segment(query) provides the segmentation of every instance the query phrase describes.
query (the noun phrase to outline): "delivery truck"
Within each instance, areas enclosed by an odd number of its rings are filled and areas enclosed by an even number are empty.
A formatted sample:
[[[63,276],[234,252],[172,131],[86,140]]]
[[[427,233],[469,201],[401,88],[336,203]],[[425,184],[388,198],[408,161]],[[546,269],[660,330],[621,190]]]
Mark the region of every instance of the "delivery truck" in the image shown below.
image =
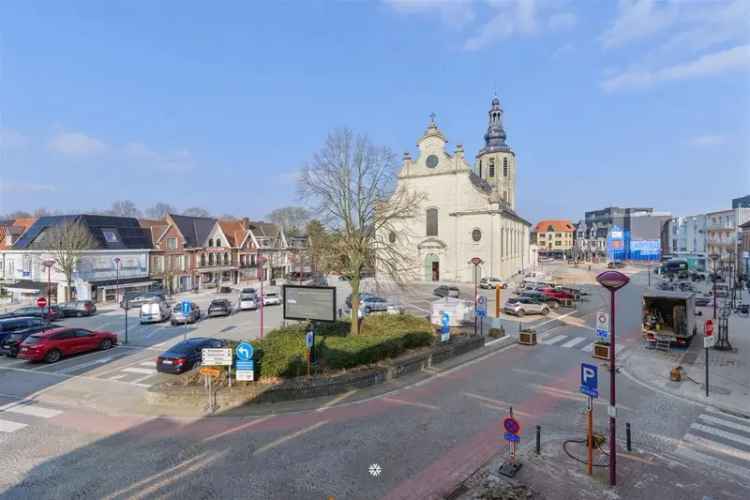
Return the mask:
[[[655,343],[666,340],[681,345],[687,345],[692,337],[698,332],[695,317],[695,293],[689,292],[647,289],[644,293],[642,299],[642,332],[645,340]]]

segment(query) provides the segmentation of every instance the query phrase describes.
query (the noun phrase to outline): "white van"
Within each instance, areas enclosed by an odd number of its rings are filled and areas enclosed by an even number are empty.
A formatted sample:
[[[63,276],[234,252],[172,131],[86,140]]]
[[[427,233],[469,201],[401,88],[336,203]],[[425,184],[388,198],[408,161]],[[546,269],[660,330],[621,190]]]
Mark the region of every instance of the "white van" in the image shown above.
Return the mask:
[[[140,323],[142,324],[166,321],[171,317],[171,310],[166,301],[160,300],[162,301],[150,301],[142,304],[140,310]]]

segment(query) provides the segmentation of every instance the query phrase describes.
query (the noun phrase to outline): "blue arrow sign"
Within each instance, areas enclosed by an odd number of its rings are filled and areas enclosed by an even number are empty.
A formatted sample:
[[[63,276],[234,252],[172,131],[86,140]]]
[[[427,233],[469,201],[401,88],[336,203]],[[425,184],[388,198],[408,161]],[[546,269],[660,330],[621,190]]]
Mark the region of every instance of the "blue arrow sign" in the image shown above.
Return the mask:
[[[442,324],[441,333],[444,334],[448,334],[450,331],[450,316],[447,312],[443,312],[441,316],[441,326]]]
[[[506,432],[504,435],[504,440],[512,442],[516,442],[520,441],[520,437],[518,435],[510,433],[511,432]]]
[[[236,356],[238,363],[242,361],[252,361],[253,355],[254,350],[251,344],[247,342],[241,342],[235,349]]]

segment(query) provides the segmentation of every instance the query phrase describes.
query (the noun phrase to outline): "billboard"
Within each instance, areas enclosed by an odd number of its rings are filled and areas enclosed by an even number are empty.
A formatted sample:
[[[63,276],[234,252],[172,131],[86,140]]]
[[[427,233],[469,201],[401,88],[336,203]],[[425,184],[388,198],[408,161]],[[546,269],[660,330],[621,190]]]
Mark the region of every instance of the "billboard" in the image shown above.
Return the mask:
[[[607,241],[607,249],[608,259],[611,261],[621,261],[627,259],[626,251],[628,236],[627,231],[620,227],[613,224],[608,234]]]
[[[304,321],[309,320],[332,322],[336,320],[336,287],[305,286],[299,285],[285,285],[282,287],[283,293],[283,319],[298,320]]]
[[[660,260],[661,256],[661,240],[631,240],[630,244],[629,259],[634,260]]]

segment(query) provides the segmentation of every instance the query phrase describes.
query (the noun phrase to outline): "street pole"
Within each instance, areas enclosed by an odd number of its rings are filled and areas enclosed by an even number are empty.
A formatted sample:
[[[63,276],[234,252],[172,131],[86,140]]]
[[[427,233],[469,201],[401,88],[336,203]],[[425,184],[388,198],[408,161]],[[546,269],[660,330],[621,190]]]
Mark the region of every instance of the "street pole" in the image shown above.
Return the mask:
[[[47,303],[48,309],[47,314],[48,322],[51,315],[51,265],[47,265],[48,275],[47,299]]]
[[[610,358],[610,409],[616,408],[615,385],[615,323],[615,296],[616,290],[611,290],[611,305],[610,309],[611,321],[611,335]],[[612,411],[610,411],[610,448],[609,461],[610,485],[615,487],[616,483],[616,418]]]
[[[477,334],[478,318],[476,313],[477,309],[478,288],[477,277],[478,266],[479,265],[475,264],[474,273],[474,283],[475,285],[474,302],[475,319],[474,332],[475,337]]]
[[[496,285],[496,317],[500,317],[500,311],[501,293],[501,289],[500,284]]]
[[[263,297],[264,275],[264,266],[265,262],[263,257],[259,254],[260,266],[259,270],[260,274],[260,302],[259,306],[260,310],[260,332],[259,336],[262,340],[263,337],[264,321],[264,301]]]
[[[651,285],[651,264],[649,261],[648,266],[648,286],[650,289]]]

